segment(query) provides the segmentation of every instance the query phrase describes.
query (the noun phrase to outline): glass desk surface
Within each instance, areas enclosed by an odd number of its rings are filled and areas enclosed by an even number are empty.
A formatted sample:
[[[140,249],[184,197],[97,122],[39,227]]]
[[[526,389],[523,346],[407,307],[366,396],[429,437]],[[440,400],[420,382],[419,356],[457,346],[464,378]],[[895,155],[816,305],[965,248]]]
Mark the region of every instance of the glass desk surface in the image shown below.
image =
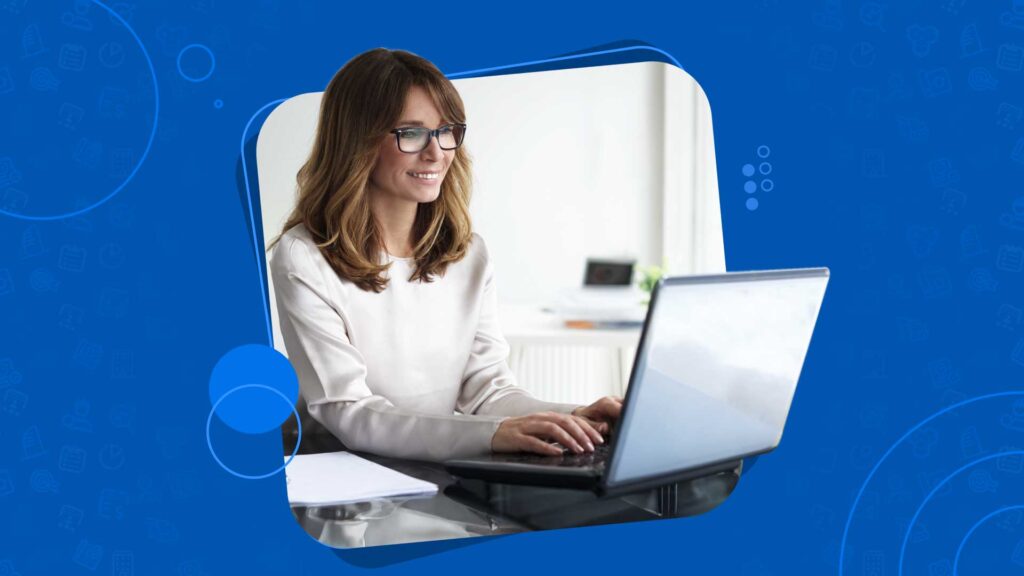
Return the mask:
[[[357,548],[406,543],[509,534],[529,531],[683,517],[707,512],[725,500],[737,485],[742,467],[741,460],[730,470],[623,496],[600,497],[590,491],[503,484],[455,478],[437,463],[389,458],[358,452],[361,457],[438,486],[438,492],[432,496],[417,498],[389,498],[351,504],[313,507],[291,507],[295,518],[306,532],[321,543],[334,548]],[[300,454],[342,450],[342,446],[333,438],[312,442],[305,438]]]

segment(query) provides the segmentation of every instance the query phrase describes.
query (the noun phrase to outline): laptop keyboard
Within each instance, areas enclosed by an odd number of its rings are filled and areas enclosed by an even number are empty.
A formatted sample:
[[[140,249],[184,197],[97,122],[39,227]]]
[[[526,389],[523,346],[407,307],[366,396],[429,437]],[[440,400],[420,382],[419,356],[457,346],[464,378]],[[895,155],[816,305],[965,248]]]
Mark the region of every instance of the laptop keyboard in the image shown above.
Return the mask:
[[[610,451],[609,442],[604,444],[596,445],[594,452],[586,452],[579,454],[569,451],[563,447],[563,456],[550,456],[528,453],[506,454],[492,454],[492,461],[561,467],[592,467],[596,469],[603,469]]]

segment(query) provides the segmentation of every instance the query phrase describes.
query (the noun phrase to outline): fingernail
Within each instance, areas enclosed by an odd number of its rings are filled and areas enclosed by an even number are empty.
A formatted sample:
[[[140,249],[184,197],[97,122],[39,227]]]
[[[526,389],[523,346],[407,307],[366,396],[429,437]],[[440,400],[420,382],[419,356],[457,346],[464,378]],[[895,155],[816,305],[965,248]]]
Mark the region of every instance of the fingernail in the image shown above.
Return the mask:
[[[603,437],[599,435],[598,438],[598,443],[603,445],[604,441]]]
[[[595,448],[593,444],[589,442],[588,443],[588,447],[590,451],[594,451]]]

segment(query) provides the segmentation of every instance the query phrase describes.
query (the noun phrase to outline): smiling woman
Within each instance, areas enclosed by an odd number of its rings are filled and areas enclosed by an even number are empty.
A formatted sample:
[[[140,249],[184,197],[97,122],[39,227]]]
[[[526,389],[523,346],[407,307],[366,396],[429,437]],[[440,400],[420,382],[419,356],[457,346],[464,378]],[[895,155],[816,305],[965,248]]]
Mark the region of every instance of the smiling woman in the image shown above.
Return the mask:
[[[298,175],[300,198],[284,226],[284,233],[302,223],[315,241],[332,268],[364,290],[383,291],[388,283],[383,274],[388,265],[377,258],[382,253],[415,258],[417,265],[410,280],[428,281],[445,272],[447,265],[465,256],[472,235],[468,210],[470,191],[470,160],[464,149],[442,150],[433,138],[420,153],[405,153],[397,145],[403,134],[394,130],[414,126],[437,126],[443,123],[466,123],[462,100],[450,82],[428,61],[406,52],[375,49],[354,58],[336,74],[323,94],[319,124],[312,152]],[[437,173],[434,181],[415,176],[416,171]]]
[[[351,449],[404,458],[439,460],[497,452],[528,451],[553,455],[563,453],[552,441],[578,453],[593,451],[619,414],[621,400],[607,396],[588,406],[542,402],[518,386],[507,362],[509,348],[498,326],[493,268],[484,241],[472,231],[469,213],[471,174],[469,157],[462,145],[467,128],[463,101],[451,83],[432,63],[408,52],[376,49],[357,56],[338,72],[324,91],[313,149],[298,175],[299,193],[296,205],[274,243],[270,266],[284,345],[298,376],[308,414]]]
[[[380,147],[376,164],[370,176],[368,191],[372,211],[382,226],[386,248],[389,253],[409,257],[414,255],[415,250],[411,232],[420,205],[431,203],[438,199],[441,187],[464,133],[464,127],[456,135],[455,124],[447,123],[434,130],[423,126],[439,126],[443,121],[428,92],[420,86],[413,85],[409,88],[398,129],[389,132],[395,135],[396,146],[386,140]]]

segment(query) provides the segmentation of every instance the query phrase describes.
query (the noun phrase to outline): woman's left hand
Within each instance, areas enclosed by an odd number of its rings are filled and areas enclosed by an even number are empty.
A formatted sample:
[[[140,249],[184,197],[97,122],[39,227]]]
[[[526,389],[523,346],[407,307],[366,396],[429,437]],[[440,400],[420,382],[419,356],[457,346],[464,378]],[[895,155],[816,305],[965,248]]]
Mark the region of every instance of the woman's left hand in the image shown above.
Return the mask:
[[[621,413],[623,397],[604,396],[588,406],[582,406],[573,410],[571,415],[582,417],[587,419],[594,423],[595,427],[602,434],[607,433],[611,425],[619,419]]]

